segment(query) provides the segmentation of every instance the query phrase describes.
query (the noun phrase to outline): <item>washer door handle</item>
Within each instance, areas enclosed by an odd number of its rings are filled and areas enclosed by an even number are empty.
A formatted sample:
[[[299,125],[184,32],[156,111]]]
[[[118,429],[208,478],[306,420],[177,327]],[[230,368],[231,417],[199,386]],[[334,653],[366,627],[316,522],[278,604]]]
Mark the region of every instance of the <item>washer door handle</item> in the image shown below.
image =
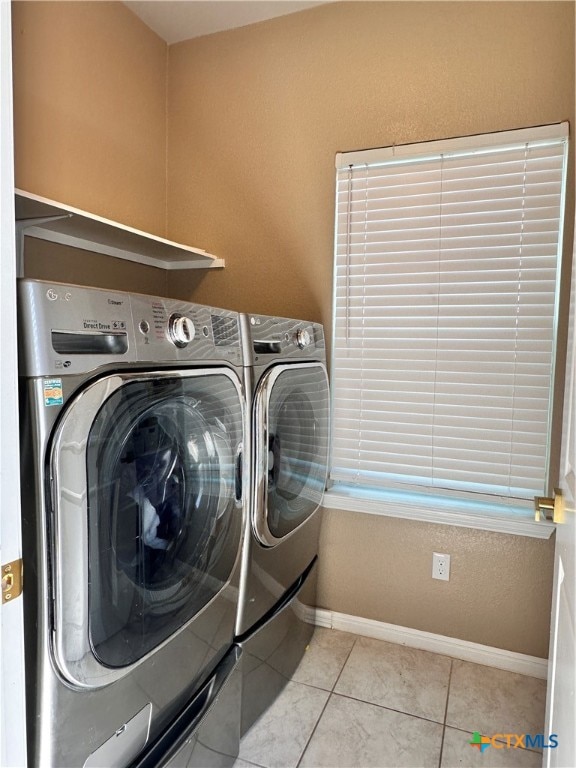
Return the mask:
[[[235,467],[235,496],[236,502],[240,503],[242,501],[243,493],[243,452],[242,445],[240,445],[236,454]]]

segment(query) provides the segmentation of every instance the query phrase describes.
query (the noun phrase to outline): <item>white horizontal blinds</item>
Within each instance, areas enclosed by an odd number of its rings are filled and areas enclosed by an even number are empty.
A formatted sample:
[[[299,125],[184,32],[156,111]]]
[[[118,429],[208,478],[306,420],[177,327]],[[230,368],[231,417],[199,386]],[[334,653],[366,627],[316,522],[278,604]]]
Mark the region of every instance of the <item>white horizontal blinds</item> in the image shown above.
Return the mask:
[[[333,473],[335,479],[345,479],[368,484],[390,478],[401,481],[427,482],[432,473],[432,426],[435,363],[440,205],[441,195],[440,173],[437,163],[419,163],[406,166],[362,167],[342,171],[338,178],[336,281],[336,321],[333,375],[334,418]]]
[[[338,171],[337,194],[335,341],[333,375],[333,479],[368,485],[388,485],[394,482],[523,497],[543,492],[546,483],[550,394],[555,348],[555,311],[565,141],[548,141],[502,148],[496,146],[433,157],[393,159],[372,165],[345,167]]]

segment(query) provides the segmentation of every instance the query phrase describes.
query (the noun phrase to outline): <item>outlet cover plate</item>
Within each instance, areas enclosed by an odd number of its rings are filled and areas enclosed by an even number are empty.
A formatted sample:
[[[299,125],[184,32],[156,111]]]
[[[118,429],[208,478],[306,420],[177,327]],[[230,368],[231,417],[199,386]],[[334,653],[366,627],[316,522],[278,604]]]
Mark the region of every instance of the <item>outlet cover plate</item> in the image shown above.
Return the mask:
[[[441,553],[433,552],[432,571],[432,578],[442,580],[448,581],[450,577],[450,555]]]

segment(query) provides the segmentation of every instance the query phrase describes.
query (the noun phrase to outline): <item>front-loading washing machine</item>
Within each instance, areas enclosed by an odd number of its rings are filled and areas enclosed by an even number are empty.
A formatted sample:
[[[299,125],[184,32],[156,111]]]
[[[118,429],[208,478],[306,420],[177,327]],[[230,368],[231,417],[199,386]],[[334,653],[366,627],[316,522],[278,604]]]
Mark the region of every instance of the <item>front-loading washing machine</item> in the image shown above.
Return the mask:
[[[316,577],[321,504],[328,470],[329,422],[330,405],[323,327],[317,323],[259,315],[240,315],[247,392],[250,396],[250,498],[242,563],[238,619],[236,625],[237,640],[243,649],[242,734],[246,731],[276,698],[299,663],[313,632],[313,607],[316,601]]]
[[[239,738],[239,648],[233,644],[244,521],[243,450],[246,413],[238,316],[233,312],[154,297],[23,279],[19,286],[19,326],[21,334],[22,505],[27,714],[30,765],[48,768],[144,765],[205,765],[206,749],[213,747],[223,764],[234,762]],[[221,729],[216,726],[198,751],[195,727],[226,700],[226,717]]]

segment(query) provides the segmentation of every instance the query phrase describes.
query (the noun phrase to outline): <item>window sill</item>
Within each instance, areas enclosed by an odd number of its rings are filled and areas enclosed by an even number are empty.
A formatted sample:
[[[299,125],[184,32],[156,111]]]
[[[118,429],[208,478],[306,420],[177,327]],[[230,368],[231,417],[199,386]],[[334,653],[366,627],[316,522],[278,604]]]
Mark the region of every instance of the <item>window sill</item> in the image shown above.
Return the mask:
[[[395,517],[423,522],[471,528],[542,539],[548,539],[555,530],[555,524],[548,522],[536,522],[530,509],[523,505],[511,506],[503,503],[475,502],[467,499],[417,494],[405,492],[365,490],[350,486],[335,486],[324,494],[323,507],[332,509]]]

